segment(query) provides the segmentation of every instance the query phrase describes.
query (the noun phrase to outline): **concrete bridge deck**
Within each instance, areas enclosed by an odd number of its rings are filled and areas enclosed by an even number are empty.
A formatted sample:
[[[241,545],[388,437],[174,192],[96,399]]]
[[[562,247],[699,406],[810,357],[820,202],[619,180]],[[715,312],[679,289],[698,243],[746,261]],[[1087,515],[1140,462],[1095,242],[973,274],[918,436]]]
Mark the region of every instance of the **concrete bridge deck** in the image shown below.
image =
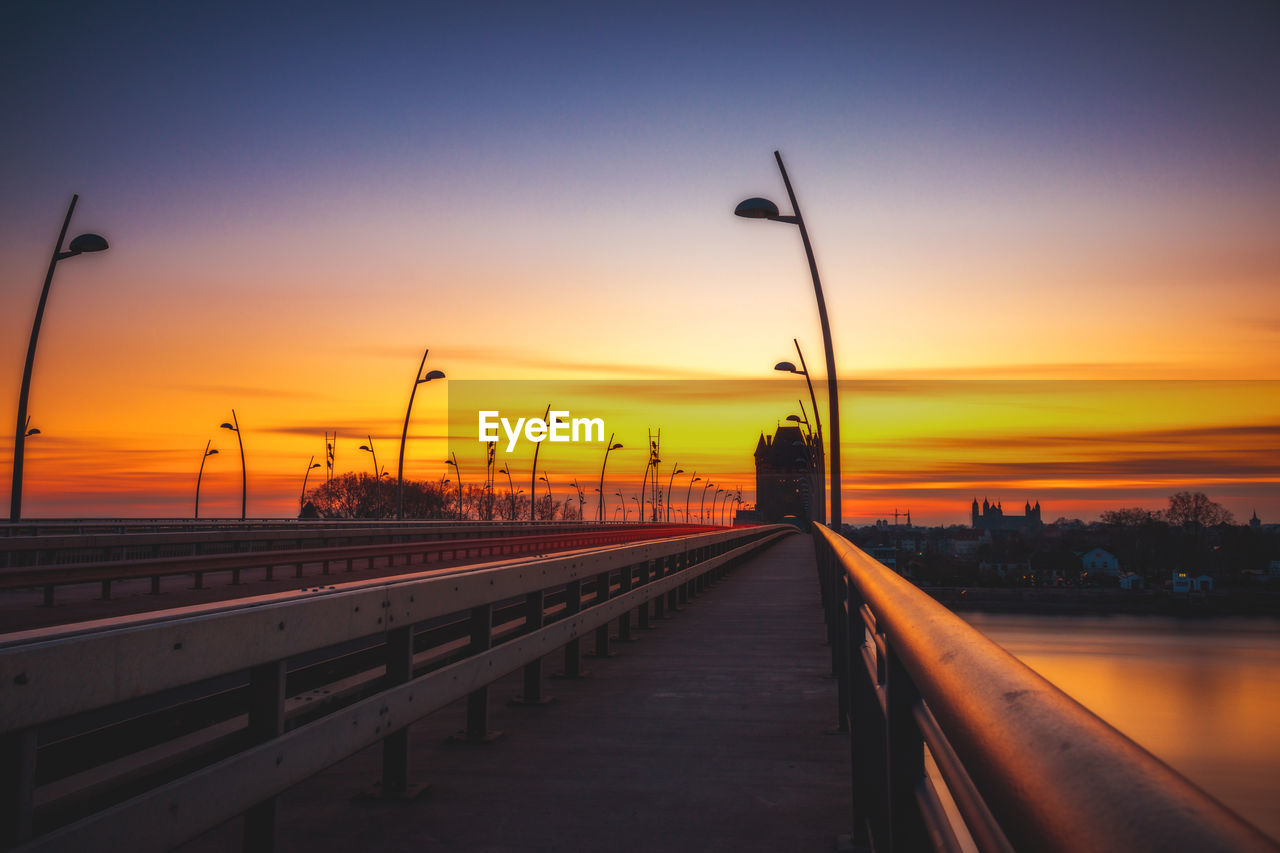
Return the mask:
[[[495,683],[490,690],[490,725],[505,734],[490,744],[450,744],[447,738],[463,725],[463,702],[441,710],[411,727],[411,780],[432,785],[425,795],[403,803],[362,802],[352,797],[379,777],[379,750],[370,748],[285,792],[280,798],[279,845],[280,850],[621,851],[827,851],[849,824],[848,742],[833,733],[836,704],[810,538],[792,535],[736,568],[721,582],[629,643],[614,643],[615,657],[589,660],[587,679],[549,681],[546,690],[557,701],[537,707],[508,705],[521,689],[520,672]],[[192,851],[237,849],[242,835],[238,818],[181,848]],[[560,670],[559,654],[546,658],[546,672]]]

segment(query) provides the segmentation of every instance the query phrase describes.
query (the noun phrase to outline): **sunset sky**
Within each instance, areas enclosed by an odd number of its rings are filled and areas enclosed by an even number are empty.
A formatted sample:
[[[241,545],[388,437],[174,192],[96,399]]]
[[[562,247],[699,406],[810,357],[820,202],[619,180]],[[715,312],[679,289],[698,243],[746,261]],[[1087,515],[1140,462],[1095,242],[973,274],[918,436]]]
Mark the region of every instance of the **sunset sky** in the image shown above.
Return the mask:
[[[815,376],[824,373],[812,287],[796,228],[734,218],[734,204],[756,194],[788,206],[771,152],[781,149],[799,197],[824,281],[845,397],[846,514],[858,521],[910,506],[917,522],[964,523],[972,490],[1015,507],[1039,498],[1049,519],[1139,503],[1157,507],[1174,487],[1202,488],[1237,512],[1280,522],[1280,414],[1273,383],[1280,373],[1280,15],[1276,3],[1173,2],[1152,10],[1104,5],[852,3],[192,4],[7,3],[0,19],[0,483],[8,487],[19,378],[40,286],[71,193],[81,194],[70,234],[101,232],[112,249],[59,263],[42,331],[31,398],[23,515],[188,516],[204,442],[221,449],[206,468],[201,515],[239,514],[239,467],[233,434],[217,428],[235,409],[244,429],[252,516],[293,515],[305,466],[337,429],[339,470],[366,470],[365,436],[393,463],[408,393],[422,351],[452,379],[763,380],[780,386],[776,408],[733,420],[747,445],[721,446],[715,463],[748,487],[754,436],[788,414],[804,383],[770,369],[800,342]],[[444,472],[449,381],[419,387],[405,473],[435,479]],[[1017,405],[930,409],[985,380],[1090,380],[1082,384],[1014,383],[1001,393]],[[674,458],[703,449],[707,422],[659,422]],[[917,408],[881,420],[875,382],[908,382]],[[1182,380],[1149,397],[1101,380]]]

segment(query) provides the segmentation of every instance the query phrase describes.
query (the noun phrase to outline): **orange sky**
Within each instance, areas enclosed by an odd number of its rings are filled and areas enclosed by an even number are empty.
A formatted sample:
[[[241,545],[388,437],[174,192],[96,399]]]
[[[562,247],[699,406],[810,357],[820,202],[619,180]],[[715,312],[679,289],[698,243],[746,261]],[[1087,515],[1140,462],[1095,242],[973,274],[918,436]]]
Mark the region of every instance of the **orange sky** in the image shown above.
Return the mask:
[[[324,430],[339,430],[339,468],[365,470],[357,445],[369,434],[390,460],[421,349],[454,380],[774,380],[792,400],[803,386],[770,370],[800,340],[816,376],[825,374],[811,282],[796,228],[733,217],[738,200],[761,194],[788,205],[771,151],[782,149],[817,252],[843,381],[993,379],[1271,380],[1280,376],[1280,121],[1273,30],[1246,11],[1186,7],[1156,19],[1132,9],[974,7],[920,17],[892,7],[840,4],[793,13],[765,6],[691,15],[656,9],[642,19],[611,7],[565,18],[515,7],[495,16],[470,9],[337,11],[319,3],[304,20],[264,7],[248,22],[237,9],[185,10],[93,21],[41,4],[6,10],[0,37],[10,69],[0,102],[10,133],[0,143],[0,443],[10,447],[23,358],[43,272],[72,191],[82,195],[70,231],[105,234],[111,250],[59,263],[35,363],[24,509],[25,515],[186,515],[206,439],[221,450],[208,467],[201,514],[239,514],[234,436],[217,428],[234,407],[245,429],[252,516],[290,514],[309,456],[322,453]],[[1048,516],[1084,514],[1190,483],[1047,445],[1021,457],[967,460],[957,448],[906,449],[895,442],[924,440],[905,423],[866,438],[847,430],[847,497],[864,516],[911,504],[921,519],[964,521],[938,483],[1012,502],[1041,498]],[[1167,412],[1135,430],[1219,429],[1193,450],[1236,466],[1230,482],[1195,474],[1237,512],[1280,512],[1267,441],[1274,413],[1263,404],[1242,413]],[[439,477],[448,383],[420,388],[406,464],[411,477]],[[1058,426],[982,417],[966,421],[966,437],[1007,447]],[[748,484],[751,442],[721,446],[723,475]],[[1049,469],[1062,461],[1121,467],[1090,479]],[[781,408],[742,419],[743,437],[775,423]],[[1258,429],[1254,462],[1228,428]],[[682,426],[668,418],[672,455],[686,455]],[[1124,422],[1123,401],[1108,401],[1094,417]],[[10,455],[0,450],[0,482],[10,476]]]

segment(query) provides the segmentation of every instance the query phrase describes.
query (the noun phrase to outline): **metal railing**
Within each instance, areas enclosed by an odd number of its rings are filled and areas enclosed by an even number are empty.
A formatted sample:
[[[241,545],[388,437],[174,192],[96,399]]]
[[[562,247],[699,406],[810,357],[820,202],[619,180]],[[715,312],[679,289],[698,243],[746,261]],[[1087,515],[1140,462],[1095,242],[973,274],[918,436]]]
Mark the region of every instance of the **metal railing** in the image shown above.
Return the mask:
[[[0,637],[0,842],[34,850],[167,849],[243,813],[246,847],[269,848],[275,835],[276,794],[368,746],[382,743],[382,797],[401,797],[412,788],[407,776],[410,723],[466,697],[466,738],[476,740],[487,736],[488,684],[523,667],[524,702],[540,702],[543,657],[563,648],[566,675],[580,673],[581,640],[594,632],[596,654],[608,656],[612,623],[620,639],[630,638],[633,615],[641,628],[717,580],[734,562],[795,530],[789,527],[765,526],[680,536],[422,576],[406,576],[248,599],[217,610],[185,609],[117,619],[107,630],[74,625]]]
[[[820,583],[838,689],[840,728],[851,733],[853,844],[876,850],[964,849],[961,839],[984,851],[1277,850],[1276,843],[1082,706],[920,590],[828,528],[814,524]],[[926,772],[926,750],[937,772]]]
[[[266,580],[272,580],[276,567],[293,567],[295,578],[303,578],[305,566],[319,566],[319,575],[330,576],[331,566],[344,565],[347,572],[353,571],[357,562],[372,571],[380,561],[387,569],[415,563],[423,570],[433,556],[439,560],[526,553],[538,553],[676,535],[681,531],[674,527],[649,525],[620,528],[579,527],[552,533],[488,536],[459,535],[443,537],[413,538],[405,542],[247,551],[166,558],[126,559],[48,565],[0,570],[0,591],[42,587],[44,607],[54,607],[56,587],[89,584],[99,584],[103,601],[111,598],[113,582],[150,578],[152,594],[159,594],[161,577],[192,575],[195,589],[205,589],[206,575],[226,574],[231,585],[239,586],[243,572],[262,569]]]
[[[642,524],[617,525],[594,522],[476,522],[379,522],[355,521],[337,522],[329,521],[201,523],[188,522],[172,524],[162,523],[119,526],[114,524],[76,523],[63,528],[28,528],[25,535],[0,536],[0,565],[7,568],[89,561],[104,561],[227,552],[434,540],[484,536],[523,535],[647,526]]]

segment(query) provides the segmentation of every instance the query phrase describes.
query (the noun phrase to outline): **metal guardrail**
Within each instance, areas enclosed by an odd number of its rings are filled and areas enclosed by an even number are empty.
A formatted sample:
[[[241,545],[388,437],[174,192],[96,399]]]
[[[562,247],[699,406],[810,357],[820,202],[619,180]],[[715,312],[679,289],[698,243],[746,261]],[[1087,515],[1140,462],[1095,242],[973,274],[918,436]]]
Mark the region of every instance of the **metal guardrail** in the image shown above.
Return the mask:
[[[467,737],[481,740],[487,733],[487,684],[523,667],[525,701],[540,700],[543,656],[563,647],[567,674],[580,672],[581,640],[594,630],[596,653],[608,655],[611,621],[622,639],[629,637],[633,613],[642,627],[719,578],[733,562],[795,530],[791,527],[767,526],[697,534],[417,577],[411,576],[261,597],[218,608],[190,608],[117,620],[105,631],[76,625],[0,637],[0,839],[26,850],[167,849],[243,812],[247,847],[264,848],[274,840],[277,793],[340,760],[380,741],[383,749],[382,794],[391,798],[408,792],[408,725],[458,699],[467,698]],[[74,757],[76,733],[100,739],[117,729],[151,737],[146,743],[119,750],[116,759],[52,779],[41,777],[42,759],[70,739]],[[159,738],[147,716],[229,689],[243,701],[233,711]],[[337,664],[357,658],[356,668]]]
[[[594,522],[371,522],[363,521],[331,522],[299,521],[295,522],[215,524],[169,523],[98,526],[97,522],[72,524],[65,528],[39,528],[37,532],[0,536],[0,566],[9,568],[93,560],[102,561],[252,550],[264,550],[446,539],[479,536],[536,534],[580,530],[621,529],[646,526],[641,524],[601,524]]]
[[[979,851],[1278,850],[1274,842],[907,581],[826,527],[813,525],[834,672],[838,679],[840,728],[851,732],[853,843],[876,850],[962,849],[950,805]],[[926,746],[943,784],[940,791],[925,767]]]
[[[477,537],[461,535],[412,539],[406,542],[320,547],[301,547],[283,550],[249,551],[166,558],[58,564],[0,570],[0,590],[43,588],[43,607],[53,607],[56,587],[85,584],[100,584],[102,600],[110,599],[113,582],[150,577],[152,594],[159,594],[161,577],[192,575],[195,589],[204,589],[206,575],[217,573],[229,574],[231,585],[240,585],[242,572],[263,568],[266,580],[272,580],[275,567],[293,567],[295,579],[304,577],[304,566],[319,565],[321,575],[329,575],[332,564],[345,564],[345,570],[351,572],[358,561],[371,571],[380,560],[390,569],[399,562],[407,566],[417,557],[424,565],[433,554],[437,559],[524,553],[600,545],[676,535],[681,531],[663,524],[622,528],[577,528],[555,532],[515,535]]]

